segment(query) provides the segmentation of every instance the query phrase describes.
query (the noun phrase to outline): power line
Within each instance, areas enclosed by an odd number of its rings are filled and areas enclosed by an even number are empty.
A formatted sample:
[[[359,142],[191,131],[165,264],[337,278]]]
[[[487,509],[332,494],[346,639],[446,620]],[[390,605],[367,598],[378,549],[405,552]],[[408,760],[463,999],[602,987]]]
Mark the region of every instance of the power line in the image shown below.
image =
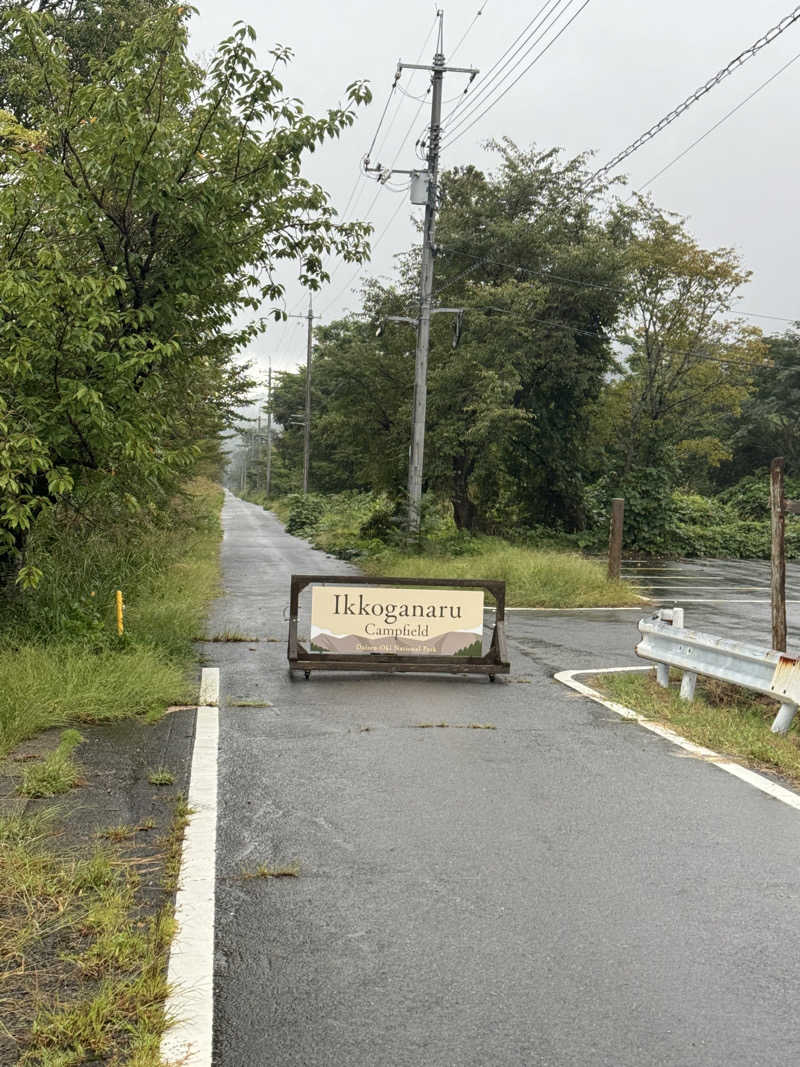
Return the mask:
[[[799,52],[794,57],[782,66],[741,101],[687,147],[641,185],[637,191],[641,191],[649,186],[675,164],[683,158],[693,149],[756,96],[760,92],[776,79],[800,58]]]
[[[428,94],[421,99],[408,128],[393,159],[392,166],[397,162],[411,133],[415,126]],[[396,108],[385,134],[382,144],[378,152],[378,157],[382,154],[391,131],[396,121],[402,107],[402,99]],[[360,267],[346,284],[326,306],[322,311],[323,316],[357,278],[360,272]],[[435,18],[421,49],[416,62],[420,62],[438,24],[438,18]],[[401,206],[402,201],[378,238],[372,242],[372,249],[374,249],[398,214]],[[376,204],[383,186],[379,184],[374,197],[365,214],[365,219],[369,218]],[[359,188],[358,200],[365,186],[360,180],[363,176],[362,169],[347,204],[352,201],[356,188]],[[328,284],[332,283],[334,278],[341,268],[343,260],[339,261],[330,276]],[[409,82],[415,77],[416,71],[412,70]]]
[[[474,96],[482,94],[484,90],[484,86],[488,86],[495,79],[491,76],[501,65],[512,50],[539,18],[552,0],[544,0],[544,2],[536,13],[493,65],[486,73],[483,78],[477,81]],[[443,120],[443,125],[447,124],[465,104],[464,100],[448,113]]]
[[[546,319],[491,305],[485,305],[481,307],[465,307],[460,310],[493,314],[501,314],[567,331],[577,335],[595,337],[605,341],[611,341],[633,347],[633,343],[625,334],[614,334],[601,331],[587,330],[559,320]],[[660,348],[661,354],[691,357],[699,361],[723,364],[737,368],[748,367],[762,369],[771,365],[767,362],[744,361],[730,357],[713,356],[694,350],[685,350],[669,348]]]
[[[480,256],[458,249],[440,246],[438,252],[446,254],[453,254],[472,259],[476,261],[472,266],[447,282],[437,291],[437,295],[483,264],[490,264],[526,274],[540,276],[547,279],[579,287],[598,289],[620,294],[627,291],[621,286],[614,286],[603,283],[587,281],[568,277],[555,273],[546,268],[531,268],[486,256]],[[792,317],[753,312],[742,309],[737,313],[746,316],[790,323],[800,322],[800,314]]]
[[[399,71],[393,81],[382,113],[377,126],[376,130],[369,148],[366,154],[366,158],[369,158],[373,150],[392,99],[397,88],[397,84],[399,79]]]
[[[340,298],[344,293],[348,291],[353,282],[358,278],[361,273],[362,268],[360,266],[358,269],[325,307],[321,313],[321,317],[325,315],[328,311]],[[379,234],[371,244],[371,253],[385,236],[398,214],[405,204],[405,200],[401,199],[392,215]]]
[[[400,100],[378,151],[378,158],[382,155],[386,146],[391,130],[399,115],[402,108],[402,102]],[[421,63],[423,57],[437,27],[437,20],[435,17],[417,58],[417,64]],[[412,71],[409,77],[409,85],[416,75],[418,71]],[[428,89],[422,100],[426,99],[430,89]]]
[[[546,44],[512,82],[482,111],[463,129],[444,144],[443,148],[449,147],[462,137],[511,91],[539,60],[544,56],[579,16],[588,5],[591,0],[585,0],[578,9],[551,40]],[[545,32],[554,26],[561,14],[565,14],[573,0],[569,0],[568,7],[559,12],[546,28]],[[461,123],[470,116],[464,114],[460,121]],[[540,41],[543,33],[537,40],[534,45]],[[522,58],[527,58],[530,50]],[[509,73],[516,69],[517,64]]]
[[[498,90],[543,38],[548,30],[569,7],[575,0],[546,0],[532,21],[522,33],[527,34],[512,52],[504,54],[505,62],[500,62],[493,74],[480,82],[469,100],[465,100],[447,116],[444,124],[448,136],[456,130]],[[551,16],[551,23],[544,25]],[[499,77],[499,83],[491,88]]]
[[[463,44],[466,38],[474,27],[480,17],[488,6],[490,0],[485,0],[478,9],[474,17],[450,54],[451,61]]]
[[[627,158],[651,140],[686,112],[690,107],[743,65],[800,19],[800,6],[798,6],[749,47],[738,55],[712,77],[692,93],[680,104],[668,113],[602,167],[593,173],[584,185],[589,186],[599,178],[605,176]]]

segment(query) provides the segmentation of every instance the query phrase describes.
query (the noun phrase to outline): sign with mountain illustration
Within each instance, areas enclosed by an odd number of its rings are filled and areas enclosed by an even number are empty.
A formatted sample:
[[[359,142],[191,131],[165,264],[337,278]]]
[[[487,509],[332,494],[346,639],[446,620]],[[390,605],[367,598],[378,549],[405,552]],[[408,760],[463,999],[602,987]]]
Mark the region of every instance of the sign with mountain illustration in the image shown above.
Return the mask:
[[[311,648],[313,652],[331,652],[353,654],[384,653],[470,657],[481,657],[482,647],[484,592],[480,590],[352,586],[316,586],[312,587]]]

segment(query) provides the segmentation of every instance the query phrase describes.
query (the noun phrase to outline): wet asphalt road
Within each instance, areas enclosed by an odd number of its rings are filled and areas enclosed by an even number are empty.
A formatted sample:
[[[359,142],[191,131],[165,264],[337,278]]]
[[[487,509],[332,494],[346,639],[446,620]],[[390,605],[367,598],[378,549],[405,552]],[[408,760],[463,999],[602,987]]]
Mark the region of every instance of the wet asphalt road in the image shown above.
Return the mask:
[[[795,1060],[800,1042],[797,910],[800,903],[800,820],[797,813],[552,681],[553,670],[634,663],[637,612],[512,613],[507,623],[513,675],[493,686],[484,679],[321,674],[290,679],[284,657],[290,572],[347,573],[348,568],[286,535],[273,517],[228,495],[223,548],[225,595],[216,605],[209,632],[237,631],[260,641],[208,644],[207,657],[221,669],[215,1064],[225,1067],[280,1065],[372,1067],[728,1065],[771,1065]],[[757,636],[760,606],[687,605],[687,624],[706,629],[720,621]],[[298,860],[302,868],[297,879],[246,879],[242,872]],[[493,724],[495,730],[419,729],[418,723]]]

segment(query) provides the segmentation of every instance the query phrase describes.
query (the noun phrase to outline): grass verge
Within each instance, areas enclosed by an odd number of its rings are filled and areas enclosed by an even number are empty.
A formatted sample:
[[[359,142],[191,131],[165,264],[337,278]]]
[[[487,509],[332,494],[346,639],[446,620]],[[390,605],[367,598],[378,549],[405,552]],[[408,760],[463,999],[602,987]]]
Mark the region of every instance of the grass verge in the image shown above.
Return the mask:
[[[741,688],[709,679],[698,678],[695,701],[689,703],[679,698],[679,673],[672,672],[669,690],[657,685],[654,674],[620,673],[594,675],[588,683],[611,699],[631,708],[647,718],[667,726],[688,739],[755,768],[779,773],[796,786],[800,786],[800,736],[794,728],[787,736],[772,735],[770,728],[778,707],[775,701],[751,693]]]
[[[602,565],[571,552],[521,547],[493,538],[477,539],[474,551],[457,555],[433,551],[420,554],[409,554],[396,551],[386,551],[360,558],[359,565],[368,574],[409,578],[490,578],[507,582],[507,606],[554,608],[621,606],[634,606],[642,602],[625,582],[609,582]]]
[[[64,848],[51,814],[0,818],[0,903],[4,976],[0,1005],[0,1043],[17,1058],[7,1061],[46,1067],[71,1067],[90,1062],[133,1067],[158,1067],[161,1036],[163,1031],[167,957],[174,930],[171,895],[156,909],[143,899],[137,866],[121,852],[123,837],[110,835],[109,842],[90,850]],[[163,890],[172,891],[187,813],[182,798],[177,798],[172,824],[162,839],[159,858]]]
[[[289,532],[310,539],[317,548],[355,562],[365,574],[409,578],[482,578],[506,581],[508,606],[550,608],[607,607],[636,606],[642,602],[626,582],[608,582],[605,566],[558,543],[559,534],[549,531],[530,532],[542,543],[515,543],[497,536],[471,535],[455,529],[449,509],[429,500],[423,516],[423,550],[410,552],[401,545],[401,530],[391,501],[382,494],[346,493],[331,495],[311,494],[304,498],[296,493],[278,500],[250,494],[250,500],[273,511]]]
[[[135,715],[161,715],[167,706],[187,703],[193,695],[187,670],[196,663],[191,640],[203,628],[207,606],[217,590],[221,489],[205,479],[196,479],[162,516],[141,518],[95,530],[81,526],[61,528],[42,551],[45,578],[40,589],[24,594],[0,614],[0,756],[41,729],[71,723],[108,722]],[[122,588],[126,601],[125,636],[117,638],[113,615],[114,591]]]

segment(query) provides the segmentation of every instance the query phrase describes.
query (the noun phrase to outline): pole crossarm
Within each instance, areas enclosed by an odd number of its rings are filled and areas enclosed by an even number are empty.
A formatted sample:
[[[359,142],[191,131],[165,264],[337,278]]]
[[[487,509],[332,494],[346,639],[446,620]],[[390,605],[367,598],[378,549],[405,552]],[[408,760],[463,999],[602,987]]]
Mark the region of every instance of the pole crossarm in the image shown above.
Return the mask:
[[[475,68],[469,68],[451,67],[445,66],[442,58],[442,62],[431,65],[404,63],[400,62],[397,69],[424,70],[432,72],[469,74],[472,80],[480,71]]]

